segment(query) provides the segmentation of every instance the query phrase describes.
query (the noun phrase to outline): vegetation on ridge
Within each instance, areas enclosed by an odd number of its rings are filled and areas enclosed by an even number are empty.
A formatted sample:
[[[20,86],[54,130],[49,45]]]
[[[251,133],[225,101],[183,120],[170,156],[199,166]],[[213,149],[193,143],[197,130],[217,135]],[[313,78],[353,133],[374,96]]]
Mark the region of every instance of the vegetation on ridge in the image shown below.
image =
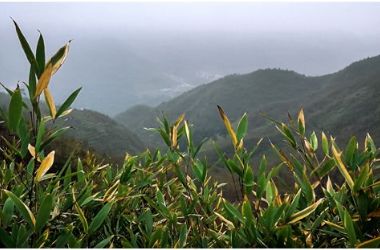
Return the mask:
[[[63,62],[68,50],[67,44],[45,64],[44,42],[41,34],[35,55],[31,49],[16,23],[15,24],[18,36],[31,67],[29,82],[25,84],[29,94],[29,99],[22,97],[19,86],[15,90],[7,89],[10,99],[8,110],[2,110],[0,117],[6,127],[8,135],[1,137],[0,190],[0,246],[5,247],[232,247],[378,247],[380,243],[380,199],[379,150],[368,133],[360,148],[355,136],[351,138],[344,151],[340,150],[334,138],[323,133],[317,135],[307,129],[303,109],[294,120],[290,117],[289,123],[273,121],[275,127],[287,144],[286,150],[272,143],[272,149],[280,160],[280,165],[270,166],[264,154],[254,170],[251,159],[256,152],[245,144],[248,133],[248,117],[245,113],[234,126],[222,107],[218,107],[221,121],[232,142],[233,154],[227,154],[215,145],[219,158],[233,177],[234,183],[223,184],[215,182],[209,174],[209,162],[198,157],[202,145],[194,141],[194,130],[184,115],[180,115],[172,124],[164,117],[156,130],[166,145],[166,150],[147,151],[139,155],[127,155],[122,165],[99,164],[90,155],[83,158],[69,157],[63,165],[56,166],[55,150],[47,151],[47,145],[63,133],[66,127],[51,129],[46,125],[69,113],[69,108],[80,90],[74,92],[60,108],[56,109],[53,96],[48,91],[50,79]],[[285,168],[294,179],[287,193],[279,192],[277,184],[278,171]],[[224,199],[221,189],[222,185],[233,185],[238,201],[234,203]],[[44,92],[50,115],[41,115],[40,96]],[[332,171],[339,171],[342,182],[333,182],[330,177]],[[26,110],[32,115],[30,121],[25,119],[22,114]],[[25,105],[28,100],[33,105]]]

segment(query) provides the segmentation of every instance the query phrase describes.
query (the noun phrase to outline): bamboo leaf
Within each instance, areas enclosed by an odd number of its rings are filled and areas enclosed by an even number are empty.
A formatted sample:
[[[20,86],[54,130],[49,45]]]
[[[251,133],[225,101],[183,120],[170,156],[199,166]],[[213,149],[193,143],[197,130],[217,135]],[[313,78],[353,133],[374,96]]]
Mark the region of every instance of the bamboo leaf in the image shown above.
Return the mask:
[[[298,123],[299,131],[302,136],[305,134],[305,124],[304,111],[302,107],[300,111],[299,110],[298,119]]]
[[[37,214],[36,221],[36,230],[37,232],[41,230],[46,224],[48,221],[49,220],[51,211],[53,207],[53,198],[51,194],[47,194],[45,197]]]
[[[237,140],[240,142],[245,136],[247,132],[248,128],[248,122],[247,115],[245,112],[244,114],[240,120],[238,124],[237,133]]]
[[[89,234],[93,234],[103,223],[107,217],[112,207],[112,203],[106,203],[102,208],[97,214],[92,221],[89,226]]]
[[[6,227],[11,220],[13,215],[14,209],[14,203],[10,197],[8,197],[5,201],[3,206],[2,215],[1,220],[2,218],[2,224]]]
[[[36,60],[39,66],[38,75],[40,76],[43,72],[45,65],[45,49],[44,40],[42,35],[40,32],[40,34],[37,45],[36,54]]]
[[[243,179],[243,184],[245,188],[245,190],[247,194],[251,193],[254,183],[254,177],[252,168],[249,166],[247,166],[244,172]]]
[[[345,179],[347,184],[348,184],[351,189],[353,189],[354,185],[354,183],[351,176],[350,175],[346,167],[343,163],[341,159],[341,151],[339,154],[338,152],[333,143],[331,147],[332,149],[333,155],[337,164],[338,168]]]
[[[176,244],[176,248],[183,248],[185,247],[188,233],[188,231],[186,223],[185,223],[181,226],[179,234],[179,239],[177,243]]]
[[[53,119],[55,119],[57,111],[56,112],[56,107],[54,101],[54,100],[50,91],[47,87],[45,90],[44,88],[44,94],[46,102],[49,108],[50,114]]]
[[[314,151],[316,151],[318,148],[318,140],[316,135],[314,131],[313,132],[310,137],[310,143],[313,150]]]
[[[13,193],[10,191],[3,189],[3,190],[8,197],[11,198],[14,204],[19,211],[20,213],[26,221],[30,224],[33,229],[36,223],[36,220],[33,214],[27,205],[19,198]]]
[[[351,217],[347,211],[348,210],[344,210],[344,219],[343,221],[344,227],[348,235],[349,240],[352,248],[353,247],[356,245],[357,240],[355,231],[352,219],[351,218]]]
[[[48,86],[52,75],[53,67],[53,66],[50,62],[41,75],[38,81],[36,88],[36,92],[34,97],[36,98],[36,97],[40,96],[44,89],[45,90]]]
[[[53,165],[54,161],[54,159],[55,151],[52,151],[43,159],[39,168],[37,169],[35,178],[36,182],[40,182],[42,178],[51,167]]]
[[[56,114],[56,117],[60,117],[70,106],[74,101],[78,95],[82,88],[79,88],[73,92],[64,102],[59,108]]]
[[[52,74],[55,74],[63,64],[66,59],[68,54],[71,41],[70,41],[67,43],[57,51],[55,55],[51,58],[47,64],[49,64],[51,63],[53,67],[52,70]]]
[[[217,108],[218,106],[219,113],[229,134],[231,138],[233,144],[235,148],[238,146],[238,140],[234,130],[233,129],[231,123],[228,118],[223,109],[218,105]]]
[[[11,132],[17,132],[22,115],[22,109],[23,103],[20,89],[17,86],[17,89],[12,94],[9,106],[9,110],[8,115],[9,115],[8,120],[8,125]]]
[[[360,190],[365,182],[366,182],[369,177],[369,171],[370,173],[369,164],[365,164],[361,169],[358,177],[355,179],[355,183],[353,189],[356,192]]]
[[[329,153],[329,147],[328,140],[324,132],[322,132],[321,136],[322,146],[322,150],[325,155],[328,155]]]
[[[94,248],[103,248],[110,243],[114,236],[115,235],[112,235],[103,240],[98,243]]]
[[[16,30],[16,32],[22,47],[27,58],[32,67],[34,67],[37,72],[40,68],[33,53],[30,46],[22,32],[19,27],[17,23],[12,19],[14,23]],[[44,65],[40,66],[43,67]]]
[[[302,210],[294,214],[290,217],[290,222],[289,220],[288,224],[293,224],[305,218],[315,211],[316,209],[320,204],[323,200],[324,199],[321,199],[316,202]]]
[[[75,195],[74,188],[72,188],[72,193],[74,204],[75,209],[77,212],[83,228],[84,231],[87,235],[89,228],[88,223],[83,211],[79,205],[76,199]]]
[[[356,244],[356,248],[378,248],[380,244],[380,236],[375,238],[374,238],[363,242],[357,245]]]

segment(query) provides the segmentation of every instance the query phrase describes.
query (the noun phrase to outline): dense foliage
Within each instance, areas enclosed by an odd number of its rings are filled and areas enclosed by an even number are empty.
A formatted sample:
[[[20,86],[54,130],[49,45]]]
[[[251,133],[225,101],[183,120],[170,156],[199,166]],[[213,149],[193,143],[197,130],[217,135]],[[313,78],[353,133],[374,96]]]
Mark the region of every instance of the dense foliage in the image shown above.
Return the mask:
[[[26,85],[29,98],[23,97],[19,86],[14,90],[6,89],[11,98],[8,110],[1,110],[1,117],[8,134],[1,138],[0,191],[0,246],[5,247],[377,247],[380,243],[380,205],[379,152],[369,134],[361,146],[353,136],[342,153],[331,136],[307,132],[303,109],[299,113],[297,119],[290,117],[288,123],[272,122],[288,144],[287,149],[271,144],[280,161],[278,165],[270,167],[264,154],[257,165],[252,160],[256,148],[249,150],[244,143],[248,129],[248,119],[246,113],[242,116],[235,129],[223,109],[219,107],[219,114],[232,142],[234,154],[226,154],[215,144],[220,161],[229,171],[234,182],[226,184],[217,183],[209,175],[209,165],[206,159],[200,159],[198,154],[203,144],[195,145],[193,138],[193,128],[182,114],[173,124],[163,117],[160,121],[160,127],[153,130],[159,133],[167,147],[165,151],[147,151],[139,155],[127,155],[123,165],[99,164],[90,154],[79,159],[75,156],[69,157],[64,165],[56,165],[55,151],[47,151],[48,145],[62,134],[67,127],[51,129],[47,124],[52,123],[71,112],[69,108],[79,92],[78,88],[57,110],[52,96],[48,90],[50,79],[63,63],[68,51],[68,43],[63,47],[46,63],[43,37],[39,39],[35,55],[15,22],[18,37],[31,65],[29,81]],[[285,193],[277,189],[278,172],[285,167],[294,179]],[[232,185],[236,191],[237,202],[233,203],[223,198],[222,185]],[[40,111],[40,97],[43,92],[51,115],[43,116]],[[341,176],[340,180],[330,179],[330,175],[335,172]]]

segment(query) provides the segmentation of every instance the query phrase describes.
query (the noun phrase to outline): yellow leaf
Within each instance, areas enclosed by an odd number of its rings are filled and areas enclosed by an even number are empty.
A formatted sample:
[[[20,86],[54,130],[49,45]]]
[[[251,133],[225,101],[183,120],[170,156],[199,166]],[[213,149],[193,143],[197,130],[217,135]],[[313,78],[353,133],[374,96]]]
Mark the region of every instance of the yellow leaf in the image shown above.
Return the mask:
[[[35,148],[35,147],[30,144],[28,144],[28,150],[29,152],[32,156],[34,159],[36,157]]]
[[[171,130],[171,146],[173,149],[177,148],[178,144],[178,128],[181,123],[183,120],[185,116],[184,112],[183,114],[180,115],[174,124]]]
[[[216,216],[220,218],[218,219],[220,219],[224,222],[225,222],[227,226],[230,230],[235,229],[235,227],[233,223],[227,219],[222,215],[216,212],[214,212]]]
[[[235,148],[239,146],[238,143],[237,137],[235,131],[234,131],[230,122],[227,116],[222,108],[219,105],[217,106],[221,117],[230,136],[233,144]]]
[[[171,136],[171,146],[173,149],[177,148],[177,127],[175,126],[172,127]]]
[[[37,169],[35,179],[38,183],[49,169],[50,169],[54,162],[54,159],[55,151],[52,151],[45,157],[41,163],[40,167]]]
[[[339,153],[335,147],[333,143],[332,144],[332,152],[337,163],[338,168],[345,179],[350,188],[353,189],[354,185],[354,183],[351,176],[350,175],[347,169],[341,159],[341,152]]]
[[[45,68],[45,69],[40,78],[39,79],[38,83],[36,87],[36,91],[35,96],[36,97],[40,96],[43,90],[47,88],[51,78],[52,74],[53,67],[51,63]]]
[[[54,100],[49,89],[47,87],[45,90],[44,88],[44,93],[45,99],[50,111],[51,117],[54,119],[56,115],[57,111],[56,113],[56,107],[54,101]]]
[[[332,222],[326,220],[322,221],[329,226],[339,231],[343,232],[345,231],[344,227],[341,226]]]
[[[33,158],[36,158],[36,156],[35,147],[30,144],[28,144],[28,150],[30,154],[31,154]],[[37,161],[40,162],[40,158],[38,157],[37,157]]]
[[[368,240],[357,245],[356,244],[356,248],[375,248],[379,246],[380,244],[380,235],[379,237]]]
[[[117,180],[105,193],[103,197],[103,201],[106,202],[111,201],[114,197],[116,193],[118,190],[119,185],[120,181],[121,180]]]
[[[55,74],[58,70],[63,64],[67,57],[69,50],[69,46],[71,41],[69,41],[64,47],[64,53],[62,57],[54,63],[53,68],[52,74]]]
[[[184,123],[186,136],[187,138],[188,145],[190,146],[191,143],[190,138],[190,132],[189,128],[188,123],[186,120]]]
[[[174,126],[177,127],[178,127],[183,120],[185,116],[185,115],[183,112],[178,118],[175,123]]]
[[[303,108],[301,108],[300,112],[299,110],[298,119],[298,123],[302,125],[303,131],[304,133],[305,125],[305,121]]]

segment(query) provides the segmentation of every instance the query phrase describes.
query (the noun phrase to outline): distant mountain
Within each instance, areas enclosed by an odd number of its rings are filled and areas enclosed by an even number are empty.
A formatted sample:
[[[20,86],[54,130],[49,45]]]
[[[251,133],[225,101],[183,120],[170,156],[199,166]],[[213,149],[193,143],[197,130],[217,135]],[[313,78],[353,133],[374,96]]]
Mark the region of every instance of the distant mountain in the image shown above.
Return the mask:
[[[146,144],[153,147],[161,145],[159,136],[155,134],[144,130],[144,127],[157,127],[156,117],[164,113],[172,120],[183,112],[194,126],[194,133],[196,141],[206,137],[216,140],[228,151],[231,147],[225,128],[218,115],[216,105],[222,106],[232,121],[236,124],[239,118],[245,111],[249,115],[249,134],[246,141],[247,145],[252,147],[260,137],[269,137],[272,141],[280,140],[275,129],[260,113],[264,113],[277,120],[287,120],[287,112],[294,114],[302,107],[304,107],[308,128],[318,131],[322,129],[333,134],[339,140],[348,140],[350,135],[356,135],[361,138],[369,131],[376,141],[380,141],[380,107],[379,103],[380,87],[380,56],[375,56],[355,63],[336,73],[317,77],[308,77],[292,71],[276,69],[265,69],[242,75],[231,75],[207,84],[195,88],[167,102],[162,103],[153,109],[141,106],[130,109],[114,118],[139,135]]]
[[[57,126],[70,126],[73,128],[63,135],[64,137],[73,138],[78,141],[82,141],[98,153],[114,158],[124,157],[125,153],[134,154],[142,152],[145,148],[144,144],[141,141],[135,134],[121,124],[119,124],[107,116],[97,112],[89,110],[73,110],[73,112],[65,118],[56,123]]]

